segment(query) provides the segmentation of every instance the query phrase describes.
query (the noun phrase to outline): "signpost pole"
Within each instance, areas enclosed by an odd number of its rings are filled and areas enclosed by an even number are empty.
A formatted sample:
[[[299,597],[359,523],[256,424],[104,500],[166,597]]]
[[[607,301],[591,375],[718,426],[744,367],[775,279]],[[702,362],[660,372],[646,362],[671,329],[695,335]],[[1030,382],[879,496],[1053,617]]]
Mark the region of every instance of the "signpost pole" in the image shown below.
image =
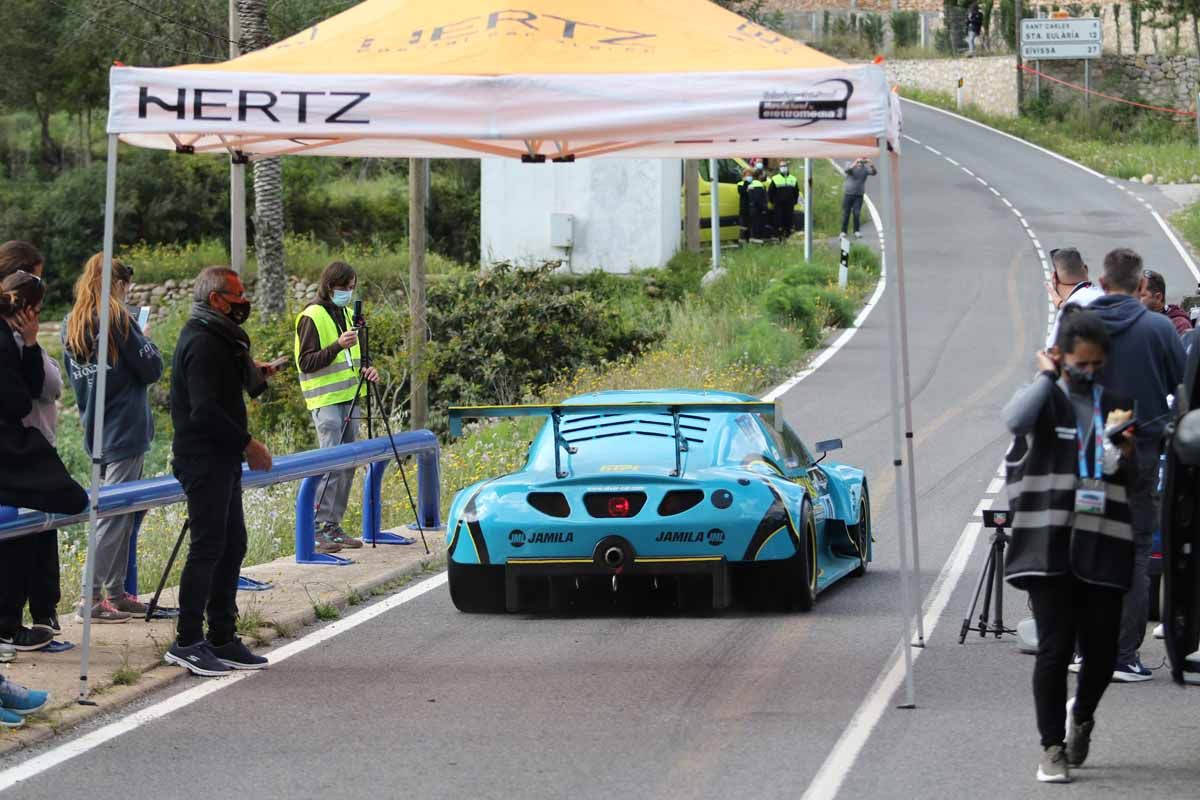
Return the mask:
[[[1022,45],[1022,0],[1014,0],[1015,17],[1016,55],[1017,104],[1018,116],[1022,113],[1024,102],[1024,89]]]
[[[1090,111],[1090,59],[1084,59],[1084,85],[1085,93],[1084,97],[1085,101],[1085,109]]]

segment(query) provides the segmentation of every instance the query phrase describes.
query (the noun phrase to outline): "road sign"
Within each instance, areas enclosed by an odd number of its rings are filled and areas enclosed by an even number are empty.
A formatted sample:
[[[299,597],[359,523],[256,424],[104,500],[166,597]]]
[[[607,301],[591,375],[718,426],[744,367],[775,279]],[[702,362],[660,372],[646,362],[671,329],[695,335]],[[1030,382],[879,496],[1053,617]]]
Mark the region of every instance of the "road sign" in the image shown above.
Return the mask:
[[[1100,58],[1102,49],[1102,22],[1095,18],[1074,18],[1070,19],[1023,19],[1021,26],[1021,46],[1022,58],[1028,60],[1084,59]]]

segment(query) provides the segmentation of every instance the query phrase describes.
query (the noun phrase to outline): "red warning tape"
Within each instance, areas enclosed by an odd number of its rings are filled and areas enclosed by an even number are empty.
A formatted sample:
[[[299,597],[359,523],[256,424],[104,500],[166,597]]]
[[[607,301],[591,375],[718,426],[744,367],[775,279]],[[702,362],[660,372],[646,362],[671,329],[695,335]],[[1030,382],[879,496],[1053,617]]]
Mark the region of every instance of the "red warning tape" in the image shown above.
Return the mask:
[[[1195,119],[1198,113],[1189,111],[1171,108],[1155,106],[1131,101],[1092,90],[1046,74],[1023,64],[1018,68],[1031,74],[1039,76],[1053,82],[1093,95],[1112,101],[1150,110],[1173,114]]]

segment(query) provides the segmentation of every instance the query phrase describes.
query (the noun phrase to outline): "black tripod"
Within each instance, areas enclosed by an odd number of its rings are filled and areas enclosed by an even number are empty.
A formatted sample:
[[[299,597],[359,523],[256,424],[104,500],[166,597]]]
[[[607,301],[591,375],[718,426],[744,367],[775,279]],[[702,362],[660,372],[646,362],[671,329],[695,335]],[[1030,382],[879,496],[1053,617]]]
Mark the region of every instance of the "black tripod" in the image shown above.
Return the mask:
[[[366,370],[370,367],[369,330],[363,312],[361,300],[356,300],[352,322],[358,337],[360,353],[360,375],[350,407],[344,420],[338,441],[343,439],[351,423],[355,421],[360,397],[366,397],[365,414],[359,418],[366,421],[369,438],[374,438],[374,422],[373,403],[381,409],[380,401],[373,395],[377,389],[372,382],[366,379]],[[417,528],[427,556],[430,552],[425,537],[418,510],[415,504],[402,459],[395,444],[387,413],[379,413],[395,460],[398,467]],[[319,509],[329,485],[327,478],[323,483],[321,493],[315,506]],[[376,547],[375,537],[372,537],[372,548]]]
[[[982,639],[991,633],[998,639],[1004,634],[1015,634],[1016,630],[1005,627],[1003,620],[1004,553],[1009,537],[1004,528],[1008,521],[1008,511],[984,511],[984,526],[994,529],[988,555],[978,581],[969,610],[963,620],[958,643],[963,644],[969,631],[978,631]],[[970,623],[975,613],[981,591],[983,595],[983,605],[976,626]],[[994,611],[993,620],[989,623],[989,610]]]

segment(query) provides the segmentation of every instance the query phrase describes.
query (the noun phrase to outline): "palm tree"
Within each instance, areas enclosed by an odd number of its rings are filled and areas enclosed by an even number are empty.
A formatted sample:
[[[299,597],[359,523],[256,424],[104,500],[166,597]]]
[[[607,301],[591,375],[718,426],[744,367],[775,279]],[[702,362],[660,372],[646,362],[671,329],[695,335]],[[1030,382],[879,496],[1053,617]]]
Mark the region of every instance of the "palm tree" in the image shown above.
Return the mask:
[[[264,319],[276,318],[284,314],[287,285],[284,252],[284,217],[282,175],[282,163],[278,157],[254,161],[253,166],[255,205],[254,214],[255,236],[254,244],[258,268],[256,292],[256,302]],[[235,0],[241,28],[240,47],[243,52],[260,49],[272,43],[267,14],[266,0]]]

